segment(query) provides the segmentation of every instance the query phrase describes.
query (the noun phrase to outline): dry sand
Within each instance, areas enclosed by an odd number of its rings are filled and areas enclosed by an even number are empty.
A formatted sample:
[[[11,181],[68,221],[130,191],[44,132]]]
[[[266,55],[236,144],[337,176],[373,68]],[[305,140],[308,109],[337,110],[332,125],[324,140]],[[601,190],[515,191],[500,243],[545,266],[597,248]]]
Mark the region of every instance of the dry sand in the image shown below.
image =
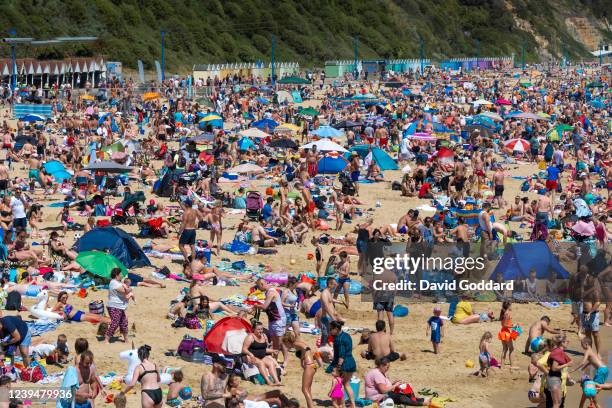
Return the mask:
[[[515,363],[520,369],[512,371],[507,368],[495,370],[489,378],[483,379],[469,376],[475,370],[464,367],[467,359],[477,362],[479,339],[486,330],[496,335],[500,328],[499,322],[462,326],[448,324],[441,346],[442,353],[436,356],[430,352],[431,345],[425,333],[427,320],[431,314],[432,304],[411,304],[408,317],[396,319],[395,348],[408,354],[407,362],[393,363],[390,375],[393,379],[403,379],[411,383],[414,389],[431,388],[442,396],[457,399],[448,407],[532,407],[527,398],[528,385],[526,368],[529,360],[519,352],[524,348],[525,334],[516,341]],[[165,356],[163,352],[176,349],[183,335],[202,336],[202,330],[174,329],[166,317],[169,303],[185,285],[172,281],[166,281],[166,289],[135,288],[137,303],[130,303],[127,312],[130,323],[130,339],[136,346],[147,344],[152,346],[152,358],[159,367],[182,367],[188,385],[199,395],[199,378],[211,367],[182,361],[174,357]],[[408,210],[425,202],[401,197],[398,191],[391,191],[390,181],[402,179],[400,171],[388,171],[385,176],[389,182],[361,185],[360,198],[364,202],[363,209],[374,208],[375,224],[394,223]],[[96,340],[96,326],[86,323],[63,323],[56,332],[48,333],[42,337],[51,343],[61,333],[67,334],[71,346],[77,337],[89,338],[98,371],[103,374],[111,371],[123,375],[128,366],[118,359],[118,354],[130,346],[119,342],[108,344]],[[314,248],[310,244],[302,246],[290,245],[280,247],[277,255],[238,257],[224,251],[221,256],[232,260],[243,259],[250,264],[271,265],[274,271],[287,271],[291,273],[314,270],[314,261],[307,260],[307,256]],[[579,350],[578,337],[574,327],[569,327],[570,311],[568,304],[556,309],[549,309],[533,304],[515,304],[512,309],[515,322],[525,328],[545,314],[551,317],[553,326],[570,330],[571,348]],[[350,310],[339,307],[340,313],[347,318],[349,327],[373,327],[374,319],[371,302],[361,302],[360,296],[352,296]],[[282,391],[303,402],[299,361],[291,354],[287,375],[283,379]],[[315,399],[326,401],[331,381],[329,376],[319,369],[314,379],[313,392]],[[88,302],[98,299],[107,300],[107,290],[95,292],[90,291],[84,300],[72,295],[70,300],[76,307],[86,311]],[[235,293],[246,294],[248,287],[244,285],[240,287],[209,287],[209,297],[216,299]],[[359,358],[358,354],[366,346],[359,346],[356,334],[353,339],[359,374],[361,379],[374,363]],[[224,220],[224,242],[231,240],[241,216],[229,215]],[[44,207],[44,227],[57,227],[56,215],[60,209]],[[507,170],[513,175],[530,175],[536,170],[534,165],[510,165]],[[505,199],[511,199],[519,190],[519,181],[508,178]],[[166,265],[174,272],[180,272],[180,264],[160,259],[150,258],[156,266]],[[500,303],[476,303],[475,310],[491,310],[498,315]],[[59,195],[48,197],[37,191],[34,199],[45,204],[62,199]],[[128,407],[135,407],[140,405],[139,392],[128,395]],[[610,347],[610,328],[602,328],[606,354]],[[501,357],[501,343],[494,339],[492,348],[494,357]],[[24,163],[18,163],[13,166],[14,175],[25,175]],[[570,399],[575,400],[579,395],[579,387],[570,387]],[[244,383],[251,392],[262,392],[266,388]],[[197,231],[198,238],[209,239],[208,231]],[[70,246],[75,238],[70,232],[64,240]],[[308,343],[314,346],[315,336],[304,335]],[[166,240],[155,240],[177,244],[176,235]],[[125,230],[136,234],[137,226],[126,226]],[[150,270],[142,269],[136,271],[148,277]],[[343,233],[350,230],[353,226],[344,224]],[[257,186],[263,191],[265,182],[256,182]],[[84,223],[84,219],[73,212],[78,222]],[[332,246],[327,246],[325,252],[326,259]],[[356,270],[356,260],[352,260],[352,270]],[[97,402],[99,406],[107,405],[99,398]],[[26,306],[33,303],[31,299],[25,299]],[[381,208],[375,208],[376,201],[381,203]],[[310,242],[310,233],[304,242]],[[443,313],[448,310],[444,304]],[[576,407],[572,402],[568,407]]]

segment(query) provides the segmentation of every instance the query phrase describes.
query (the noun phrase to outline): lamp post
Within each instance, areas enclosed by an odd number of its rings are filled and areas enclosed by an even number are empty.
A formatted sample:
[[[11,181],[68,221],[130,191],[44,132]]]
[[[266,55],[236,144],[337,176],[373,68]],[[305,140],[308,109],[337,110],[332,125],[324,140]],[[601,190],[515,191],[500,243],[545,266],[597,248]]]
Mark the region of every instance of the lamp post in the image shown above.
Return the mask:
[[[163,82],[165,79],[165,31],[162,30],[161,33],[161,78]]]

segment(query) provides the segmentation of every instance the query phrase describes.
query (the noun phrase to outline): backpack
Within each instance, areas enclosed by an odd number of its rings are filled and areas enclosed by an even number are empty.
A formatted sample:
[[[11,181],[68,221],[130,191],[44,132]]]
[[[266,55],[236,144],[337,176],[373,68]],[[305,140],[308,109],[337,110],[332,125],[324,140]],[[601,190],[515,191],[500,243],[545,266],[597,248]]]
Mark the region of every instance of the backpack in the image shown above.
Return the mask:
[[[21,310],[22,302],[20,293],[16,291],[11,291],[13,292],[8,293],[6,300],[6,305],[5,309],[8,310],[14,310],[18,311]]]
[[[184,320],[184,324],[186,328],[191,329],[197,329],[201,328],[200,322],[198,318],[195,314],[190,313],[185,316]]]
[[[38,365],[27,367],[20,370],[20,380],[35,383],[42,380],[45,376],[42,368],[40,365]]]
[[[190,336],[186,335],[181,341],[177,349],[177,354],[181,357],[185,358],[186,357],[191,357],[193,354],[196,347],[203,350],[205,347],[203,340],[197,339]]]

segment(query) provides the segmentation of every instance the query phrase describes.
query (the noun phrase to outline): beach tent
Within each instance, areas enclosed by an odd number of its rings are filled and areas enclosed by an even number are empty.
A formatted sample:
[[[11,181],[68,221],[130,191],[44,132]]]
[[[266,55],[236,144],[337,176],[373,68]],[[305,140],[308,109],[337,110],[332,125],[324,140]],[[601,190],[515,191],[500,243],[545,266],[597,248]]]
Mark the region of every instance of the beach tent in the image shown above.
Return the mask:
[[[317,167],[319,174],[338,174],[348,165],[348,161],[343,157],[338,155],[333,155],[329,154],[319,160]]]
[[[527,279],[531,270],[535,269],[537,279],[548,279],[553,271],[555,271],[559,279],[569,279],[569,272],[563,267],[552,253],[545,242],[536,241],[534,242],[528,242],[516,243],[507,245],[503,255],[494,270],[490,278],[491,280],[495,279],[498,272],[502,272],[504,280],[512,280]]]
[[[273,129],[279,125],[278,123],[271,119],[262,119],[257,121],[256,121],[251,124],[251,127],[262,129]]]
[[[234,345],[239,343],[240,347],[247,334],[252,332],[251,325],[245,320],[239,317],[224,317],[215,323],[205,335],[203,340],[207,353],[228,354],[239,354],[240,350],[236,353],[232,351]]]
[[[152,265],[138,244],[131,235],[118,228],[112,227],[105,227],[103,228],[96,228],[88,232],[78,239],[74,246],[75,250],[80,253],[82,252],[95,250],[107,252],[116,258],[127,268],[148,266]]]
[[[292,91],[291,94],[292,98],[294,103],[300,103],[303,101],[301,95],[299,91]]]
[[[345,133],[341,131],[330,126],[322,126],[317,129],[311,133],[319,137],[326,138],[340,137]]]
[[[153,191],[157,196],[162,197],[170,197],[172,194],[172,179],[177,177],[185,171],[177,169],[175,170],[169,170],[159,179],[155,182],[153,187]]]
[[[397,164],[388,154],[378,147],[372,146],[373,158],[376,163],[382,171],[389,170],[398,170],[399,168]],[[345,155],[348,160],[351,153],[356,152],[361,158],[365,158],[367,156],[370,145],[363,144],[361,145],[356,145],[350,148],[348,153]]]

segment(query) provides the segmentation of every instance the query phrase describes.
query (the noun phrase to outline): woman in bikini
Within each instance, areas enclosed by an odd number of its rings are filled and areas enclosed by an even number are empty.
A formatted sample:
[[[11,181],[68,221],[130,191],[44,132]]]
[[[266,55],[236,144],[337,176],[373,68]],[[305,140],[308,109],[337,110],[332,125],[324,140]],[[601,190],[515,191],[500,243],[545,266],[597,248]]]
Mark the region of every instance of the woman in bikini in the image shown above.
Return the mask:
[[[282,340],[287,348],[294,348],[296,356],[300,359],[303,370],[302,381],[302,387],[301,389],[306,401],[307,408],[313,408],[314,404],[312,396],[312,385],[314,376],[319,365],[317,361],[321,359],[320,354],[317,359],[317,353],[313,353],[312,351],[304,341],[298,338],[294,332],[287,331]]]
[[[141,404],[142,408],[161,408],[163,401],[162,391],[160,382],[161,380],[156,364],[149,360],[151,346],[145,345],[138,348],[138,356],[141,362],[135,369],[131,380],[121,394],[126,394],[135,386],[137,381],[141,383]]]
[[[53,312],[63,315],[66,321],[76,322],[80,322],[84,321],[92,323],[110,323],[111,319],[105,316],[81,311],[76,309],[70,304],[68,302],[69,294],[65,291],[61,291],[57,297],[57,303],[52,309]]]

